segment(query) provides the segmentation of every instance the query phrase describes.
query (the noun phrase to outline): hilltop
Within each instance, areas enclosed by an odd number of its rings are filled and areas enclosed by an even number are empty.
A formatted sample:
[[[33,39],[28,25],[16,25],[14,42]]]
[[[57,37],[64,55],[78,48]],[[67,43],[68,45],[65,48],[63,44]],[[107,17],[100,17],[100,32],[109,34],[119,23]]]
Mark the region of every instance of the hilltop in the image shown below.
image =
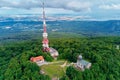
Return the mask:
[[[92,67],[88,70],[87,68],[84,72],[78,70],[71,66],[69,67],[67,67],[65,76],[60,77],[60,80],[80,80],[78,79],[85,80],[90,80],[88,79],[95,80],[119,80],[120,74],[119,76],[120,67],[119,63],[120,59],[120,50],[117,50],[115,46],[118,45],[120,45],[120,38],[118,37],[100,37],[96,38],[63,38],[59,39],[55,38],[50,38],[50,45],[55,48],[59,51],[60,55],[58,58],[58,60],[66,60],[70,62],[76,62],[77,58],[78,55],[81,54],[85,57],[84,58],[92,63]],[[1,46],[0,47],[0,79],[3,80],[24,80],[29,79],[36,80],[40,79],[41,80],[51,80],[51,78],[48,70],[48,74],[44,75],[40,74],[39,72],[42,67],[37,66],[35,63],[30,62],[30,57],[35,56],[41,55],[44,56],[45,60],[51,62],[53,61],[53,58],[47,53],[43,53],[41,49],[42,48],[41,39],[37,39],[39,40],[27,41],[23,42],[11,43]],[[59,74],[61,75],[64,73],[62,72]],[[49,69],[44,67],[46,71],[47,69]],[[48,68],[51,70],[52,70],[52,68]],[[51,65],[50,65],[51,67],[53,66]]]

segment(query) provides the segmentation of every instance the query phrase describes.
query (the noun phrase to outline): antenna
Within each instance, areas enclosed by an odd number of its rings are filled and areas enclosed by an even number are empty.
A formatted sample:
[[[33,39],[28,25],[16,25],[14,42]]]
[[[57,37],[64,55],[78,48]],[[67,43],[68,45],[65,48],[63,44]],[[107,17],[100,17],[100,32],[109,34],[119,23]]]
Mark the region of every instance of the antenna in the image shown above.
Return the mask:
[[[49,45],[49,41],[47,37],[48,37],[48,34],[46,28],[46,23],[45,14],[45,10],[44,6],[45,8],[44,4],[44,0],[42,4],[43,12],[43,27],[44,31],[43,33],[43,37],[42,44],[44,53],[45,52],[49,52],[52,57],[56,59],[56,58],[59,54],[58,51],[53,48],[50,48]]]
[[[48,52],[49,52],[50,48],[49,47],[49,41],[47,37],[48,36],[46,28],[46,24],[45,15],[44,2],[42,3],[43,5],[42,4],[43,12],[43,16],[42,14],[43,18],[43,42],[42,40],[43,46],[43,51]]]
[[[44,1],[42,6],[43,8],[43,24],[44,32],[46,32],[46,25],[45,14],[44,3]]]

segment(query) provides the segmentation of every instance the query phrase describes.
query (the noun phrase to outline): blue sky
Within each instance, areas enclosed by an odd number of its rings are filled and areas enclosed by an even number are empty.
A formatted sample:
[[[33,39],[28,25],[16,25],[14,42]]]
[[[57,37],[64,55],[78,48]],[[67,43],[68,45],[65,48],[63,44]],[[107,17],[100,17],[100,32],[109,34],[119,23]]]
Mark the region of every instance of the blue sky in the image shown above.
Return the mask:
[[[82,17],[87,16],[92,19],[120,19],[120,0],[0,0],[0,15],[7,14],[13,14],[11,15],[16,14],[41,14],[42,9],[41,8],[41,2],[45,1],[46,13],[49,14],[64,14],[75,15],[84,16]]]

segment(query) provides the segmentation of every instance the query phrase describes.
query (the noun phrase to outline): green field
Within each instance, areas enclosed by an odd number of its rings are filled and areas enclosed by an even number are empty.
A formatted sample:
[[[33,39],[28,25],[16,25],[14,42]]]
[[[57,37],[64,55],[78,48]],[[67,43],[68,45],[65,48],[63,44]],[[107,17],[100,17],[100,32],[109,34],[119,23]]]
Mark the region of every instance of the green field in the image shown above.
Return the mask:
[[[51,64],[41,66],[41,70],[43,70],[44,71],[47,76],[48,74],[51,78],[55,77],[59,77],[59,78],[63,76],[64,74],[65,76],[65,72],[67,67],[65,66],[66,67],[61,67],[61,65],[62,65],[66,62],[64,61],[55,61]]]

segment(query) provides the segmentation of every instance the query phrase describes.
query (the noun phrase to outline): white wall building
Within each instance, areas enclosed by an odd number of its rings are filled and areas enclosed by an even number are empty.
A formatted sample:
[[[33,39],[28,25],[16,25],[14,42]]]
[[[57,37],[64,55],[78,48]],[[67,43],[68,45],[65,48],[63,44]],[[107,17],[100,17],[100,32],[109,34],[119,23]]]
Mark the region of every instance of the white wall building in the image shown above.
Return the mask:
[[[59,55],[58,51],[51,47],[50,48],[50,55],[54,58],[58,57]]]
[[[91,63],[87,61],[83,60],[81,55],[79,55],[76,65],[76,67],[82,70],[83,71],[87,68],[88,70],[91,66]]]

